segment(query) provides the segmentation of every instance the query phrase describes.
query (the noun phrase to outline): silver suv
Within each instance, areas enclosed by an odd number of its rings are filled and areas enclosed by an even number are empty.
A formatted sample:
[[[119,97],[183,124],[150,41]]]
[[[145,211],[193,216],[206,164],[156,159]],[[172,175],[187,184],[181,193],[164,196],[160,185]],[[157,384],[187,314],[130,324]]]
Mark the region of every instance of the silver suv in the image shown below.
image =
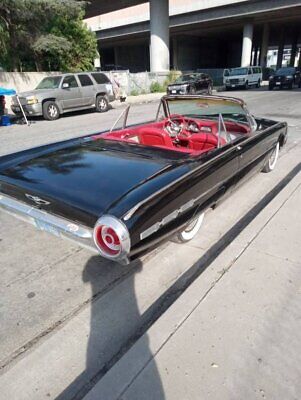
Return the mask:
[[[109,102],[115,100],[112,83],[105,74],[98,72],[91,72],[87,73],[71,73],[47,77],[42,80],[34,90],[18,94],[26,115],[32,116],[42,116],[48,120],[57,120],[61,114],[73,111],[94,108],[99,112],[106,112],[109,107]],[[20,107],[15,96],[13,96],[11,109],[16,115],[21,113]]]

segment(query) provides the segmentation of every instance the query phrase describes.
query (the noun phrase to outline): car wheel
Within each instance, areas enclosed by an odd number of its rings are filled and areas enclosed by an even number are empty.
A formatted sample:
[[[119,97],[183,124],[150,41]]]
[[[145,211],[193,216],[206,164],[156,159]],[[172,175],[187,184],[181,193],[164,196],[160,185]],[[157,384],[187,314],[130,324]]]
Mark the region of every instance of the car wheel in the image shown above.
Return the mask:
[[[208,87],[207,91],[208,95],[212,95],[213,89],[212,85],[210,84]]]
[[[279,154],[279,148],[280,146],[278,141],[276,145],[270,154],[269,158],[261,171],[267,173],[273,171],[277,162]]]
[[[46,101],[43,105],[43,115],[44,119],[49,120],[54,120],[58,119],[60,115],[60,111],[57,105],[54,101]]]
[[[195,87],[191,86],[189,92],[189,94],[195,94],[196,92],[196,91]]]
[[[247,80],[244,86],[244,89],[247,90],[249,89],[249,85]]]
[[[273,90],[274,88],[274,86],[273,85],[269,85],[269,90]]]
[[[108,111],[109,105],[109,103],[106,97],[104,96],[97,96],[96,101],[96,111],[99,112],[104,112]]]
[[[176,239],[177,242],[184,243],[189,241],[194,238],[201,227],[203,222],[204,217],[204,213],[200,215],[190,223],[189,223],[183,231],[177,234]]]
[[[291,83],[288,85],[288,89],[291,90],[293,89],[293,83]]]
[[[260,79],[259,79],[256,86],[258,89],[259,87],[260,89],[261,83]]]
[[[300,79],[298,86],[298,88],[301,88],[301,81]]]

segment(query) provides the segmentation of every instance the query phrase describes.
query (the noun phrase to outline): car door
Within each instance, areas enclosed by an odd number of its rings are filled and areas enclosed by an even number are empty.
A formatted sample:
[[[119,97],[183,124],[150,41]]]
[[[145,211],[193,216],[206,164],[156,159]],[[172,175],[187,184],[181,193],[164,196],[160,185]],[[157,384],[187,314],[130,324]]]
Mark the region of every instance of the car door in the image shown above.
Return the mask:
[[[301,86],[301,75],[300,70],[296,68],[295,72],[294,77],[295,84],[299,86],[300,88]]]
[[[272,128],[262,131],[256,131],[246,136],[246,138],[241,140],[236,143],[236,148],[238,157],[239,165],[238,181],[241,183],[245,181],[252,175],[256,172],[261,170],[264,164],[266,157],[270,151],[276,143],[278,139],[279,134],[278,130],[274,132]]]
[[[63,110],[73,109],[79,107],[81,107],[82,99],[81,94],[78,83],[74,75],[71,74],[64,77],[61,83],[60,96],[60,100]]]
[[[249,67],[248,70],[248,81],[249,85],[253,85],[254,83],[254,75],[251,67]]]
[[[82,95],[82,106],[91,106],[95,104],[96,93],[96,89],[90,76],[86,74],[78,74],[77,76],[80,82],[81,88],[80,88]]]
[[[208,88],[208,80],[206,79],[206,75],[204,74],[200,74],[198,80],[199,78],[199,91],[202,93],[206,93]]]

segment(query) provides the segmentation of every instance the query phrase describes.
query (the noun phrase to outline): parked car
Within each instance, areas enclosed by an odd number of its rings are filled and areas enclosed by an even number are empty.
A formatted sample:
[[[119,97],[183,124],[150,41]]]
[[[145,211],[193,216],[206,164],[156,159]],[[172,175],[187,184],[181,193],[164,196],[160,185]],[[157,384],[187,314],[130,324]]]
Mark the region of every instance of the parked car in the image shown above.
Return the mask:
[[[210,76],[206,74],[202,73],[192,73],[190,74],[186,74],[182,75],[175,80],[175,82],[168,85],[167,90],[167,94],[175,95],[176,94],[180,95],[185,94],[198,94],[203,93],[212,94],[213,82]]]
[[[19,98],[26,114],[30,116],[42,116],[48,120],[57,120],[61,114],[73,111],[94,108],[99,112],[104,112],[108,110],[109,106],[109,102],[115,100],[112,84],[105,74],[98,72],[83,72],[72,74],[70,73],[61,75],[45,77],[34,90],[25,92],[19,94]],[[12,104],[11,109],[16,114],[22,114],[15,95],[12,99]]]
[[[223,81],[227,91],[234,88],[241,88],[248,89],[251,87],[255,87],[259,88],[261,84],[262,80],[262,70],[260,66],[255,66],[251,67],[243,67],[227,69],[224,70],[224,76]]]
[[[47,145],[2,157],[0,163],[0,208],[30,223],[39,229],[63,238],[71,239],[110,260],[127,263],[175,236],[180,243],[192,239],[201,227],[205,211],[216,206],[241,183],[249,180],[250,176],[257,171],[271,172],[275,167],[280,149],[287,140],[287,123],[252,117],[243,100],[218,96],[189,96],[166,96],[162,98],[155,121],[138,125],[126,126],[129,107],[124,112],[123,128]]]
[[[272,74],[269,78],[269,90],[273,90],[275,87],[279,87],[279,89],[281,89],[285,87],[289,89],[293,89],[294,86],[300,88],[301,86],[301,77],[300,70],[299,68],[291,67],[284,67],[277,70],[273,76]]]

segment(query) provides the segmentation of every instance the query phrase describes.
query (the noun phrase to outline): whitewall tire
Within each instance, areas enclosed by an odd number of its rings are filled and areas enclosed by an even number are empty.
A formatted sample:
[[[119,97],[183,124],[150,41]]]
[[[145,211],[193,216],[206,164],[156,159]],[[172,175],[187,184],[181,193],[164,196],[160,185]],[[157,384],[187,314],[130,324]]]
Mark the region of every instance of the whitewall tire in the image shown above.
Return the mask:
[[[183,231],[178,233],[176,238],[178,242],[184,243],[189,241],[193,239],[196,235],[200,229],[203,223],[205,213],[202,213],[188,225],[186,227]]]
[[[264,166],[262,171],[266,173],[273,171],[276,165],[279,155],[279,148],[280,146],[278,141],[276,145],[270,155],[265,165]]]

